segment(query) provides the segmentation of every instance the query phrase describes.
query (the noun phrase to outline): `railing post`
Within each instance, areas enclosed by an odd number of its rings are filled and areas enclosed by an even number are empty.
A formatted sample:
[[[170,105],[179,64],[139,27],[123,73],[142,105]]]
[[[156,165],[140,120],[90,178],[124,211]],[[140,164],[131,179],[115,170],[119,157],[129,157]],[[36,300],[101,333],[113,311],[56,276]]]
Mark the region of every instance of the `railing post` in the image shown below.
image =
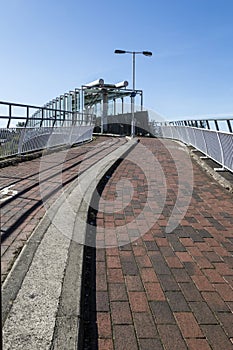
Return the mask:
[[[215,126],[217,131],[219,131],[219,128],[217,120],[214,120]]]
[[[43,107],[41,111],[42,113],[40,125],[41,128],[43,126],[44,114],[44,110]]]
[[[26,114],[26,118],[25,127],[26,129],[29,119],[29,108],[27,105]]]
[[[53,123],[52,127],[54,127],[56,123],[57,119],[57,111],[55,110],[54,120]]]
[[[11,127],[10,126],[11,119],[12,115],[12,106],[13,105],[9,104],[9,117],[7,125],[7,128]]]
[[[232,127],[230,121],[231,120],[226,120],[227,122],[228,128],[230,133],[231,132],[232,134]]]

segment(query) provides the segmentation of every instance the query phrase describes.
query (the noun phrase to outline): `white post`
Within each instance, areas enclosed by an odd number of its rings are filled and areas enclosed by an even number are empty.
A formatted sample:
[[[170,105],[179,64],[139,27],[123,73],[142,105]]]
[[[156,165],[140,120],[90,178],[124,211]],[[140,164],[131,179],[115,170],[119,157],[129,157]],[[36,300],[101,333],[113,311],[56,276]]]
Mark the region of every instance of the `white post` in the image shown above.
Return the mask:
[[[131,108],[132,115],[131,126],[131,137],[133,138],[135,135],[135,125],[134,127],[135,122],[134,118],[135,100],[135,95],[134,97],[135,93],[135,52],[131,53],[133,54],[133,62],[132,67],[133,73],[132,71],[133,83],[133,91],[131,99],[131,105],[132,103]]]

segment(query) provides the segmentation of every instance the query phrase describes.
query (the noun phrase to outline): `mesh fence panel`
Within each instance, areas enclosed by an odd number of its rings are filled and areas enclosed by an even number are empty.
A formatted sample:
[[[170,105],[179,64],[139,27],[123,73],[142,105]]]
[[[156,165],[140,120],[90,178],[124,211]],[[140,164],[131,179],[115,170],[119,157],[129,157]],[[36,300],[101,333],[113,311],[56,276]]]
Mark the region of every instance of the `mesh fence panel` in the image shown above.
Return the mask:
[[[192,127],[178,126],[172,126],[161,126],[162,134],[164,138],[168,138],[180,140],[186,144],[194,147],[199,150],[212,159],[224,167],[232,172],[233,170],[233,134],[226,132],[210,130]]]
[[[229,134],[219,133],[219,139],[221,144],[223,156],[223,166],[227,168],[228,170],[232,171],[233,169],[233,135],[231,134]]]
[[[195,136],[195,144],[193,146],[199,150],[206,154],[207,152],[207,147],[205,139],[205,131],[204,131],[201,129],[193,129],[193,132]]]
[[[18,152],[18,148],[21,135],[22,129],[14,128],[9,129],[3,128],[5,129],[0,129],[0,157],[4,157],[10,155],[16,155]]]
[[[77,143],[83,142],[92,139],[92,135],[94,126],[90,125],[85,126],[59,127],[23,128],[0,129],[0,140],[1,144],[0,149],[0,157],[4,157],[48,148],[63,145],[71,145]]]
[[[214,131],[209,131],[209,130],[204,133],[204,135],[206,143],[207,150],[206,154],[211,158],[218,162],[218,163],[223,164],[223,160],[222,155],[220,142],[219,141],[218,132]]]

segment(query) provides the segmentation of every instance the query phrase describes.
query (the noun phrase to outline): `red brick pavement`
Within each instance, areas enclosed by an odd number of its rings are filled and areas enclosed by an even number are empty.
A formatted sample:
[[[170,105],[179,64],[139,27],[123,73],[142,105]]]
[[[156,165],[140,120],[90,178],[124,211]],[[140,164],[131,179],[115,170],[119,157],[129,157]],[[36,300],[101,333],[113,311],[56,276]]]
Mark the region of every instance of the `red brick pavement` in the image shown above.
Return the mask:
[[[152,225],[147,219],[151,217],[146,215],[129,229],[122,229],[144,210],[147,197],[147,182],[142,170],[137,164],[141,151],[140,144],[132,151],[135,163],[126,159],[122,162],[109,180],[102,193],[97,214],[97,246],[114,245],[109,248],[100,248],[96,250],[96,306],[99,350],[136,350],[173,349],[208,350],[233,349],[233,216],[232,195],[222,188],[195,163],[193,163],[194,185],[190,204],[184,217],[172,233],[166,233],[165,229],[171,209],[174,205],[178,191],[177,175],[173,161],[167,150],[176,144],[171,141],[165,141],[166,148],[158,139],[142,139],[140,143],[148,148],[159,162],[165,174],[167,186],[166,201],[162,212]],[[122,210],[117,195],[117,184],[121,187],[120,180],[125,178],[131,180],[134,190],[131,198],[126,188],[122,190],[123,203],[128,203]],[[130,241],[130,243],[115,248],[114,243],[124,242]],[[158,190],[164,185],[158,182]],[[183,169],[184,174],[186,165],[184,160]],[[158,205],[155,200],[154,209]]]
[[[38,158],[30,161],[19,163],[14,166],[10,166],[0,169],[0,190],[8,186],[13,185],[12,189],[19,193],[10,199],[1,203],[1,263],[2,281],[4,281],[13,263],[27,240],[44,215],[46,210],[42,203],[46,203],[46,207],[50,206],[57,199],[61,193],[63,188],[67,187],[78,175],[80,171],[84,170],[87,167],[124,142],[124,139],[116,139],[105,137],[100,137],[91,143],[47,155],[42,158]]]
[[[178,193],[178,182],[174,162],[167,149],[176,145],[171,141],[165,141],[166,148],[156,139],[142,139],[141,143],[153,153],[165,174],[167,188],[165,205],[160,215],[153,216],[159,208],[158,197],[150,202],[150,208],[146,207],[146,201],[149,196],[147,180],[142,169],[137,165],[137,161],[142,155],[138,145],[131,154],[136,164],[125,158],[109,180],[102,194],[97,215],[97,245],[113,245],[112,248],[96,249],[96,309],[99,349],[125,349],[167,349],[216,350],[233,348],[233,231],[232,227],[233,221],[232,195],[223,189],[202,171],[199,166],[193,163],[194,181],[194,188],[191,201],[185,216],[175,230],[169,234],[164,232]],[[3,240],[2,249],[2,275],[4,279],[18,253],[45,212],[41,199],[38,178],[40,159],[1,169],[0,183],[2,188],[12,184],[20,194],[1,208],[3,234],[10,232]],[[62,158],[62,152],[45,157],[48,164],[45,173],[46,186],[42,186],[44,194],[51,195],[45,200],[50,206],[59,195],[60,176],[55,173],[60,169],[56,162],[57,155]],[[86,146],[71,149],[66,155],[62,170],[62,186],[67,186],[78,174],[79,162],[91,149]],[[160,191],[161,199],[164,194],[164,183],[158,173],[158,181],[154,190]],[[126,178],[130,180],[134,190],[131,198],[129,187],[120,182]],[[181,191],[187,191],[184,182]],[[118,242],[127,244],[117,247]],[[184,160],[183,173],[186,171]],[[123,195],[118,197],[117,190]],[[127,204],[122,210],[122,203]],[[91,147],[96,148],[94,142]],[[86,160],[87,167],[90,162]]]

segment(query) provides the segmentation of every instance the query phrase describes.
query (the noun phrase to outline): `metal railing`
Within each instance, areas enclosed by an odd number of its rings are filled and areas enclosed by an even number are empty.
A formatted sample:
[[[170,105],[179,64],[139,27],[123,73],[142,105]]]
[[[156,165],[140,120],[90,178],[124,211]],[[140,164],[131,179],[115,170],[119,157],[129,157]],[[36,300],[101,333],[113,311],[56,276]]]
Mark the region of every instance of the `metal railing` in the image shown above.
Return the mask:
[[[178,125],[179,122],[168,122],[162,123],[156,125],[156,130],[155,135],[160,137],[167,138],[175,139],[181,141],[186,144],[192,146],[222,166],[220,169],[218,168],[215,170],[228,170],[233,172],[233,141],[232,124],[233,118],[229,118],[225,120],[221,119],[221,123],[223,120],[229,128],[228,131],[219,131],[219,120],[213,119],[216,130],[210,130],[210,121],[204,124],[202,120],[202,127],[200,127],[185,125],[185,122],[184,120],[181,125]],[[186,121],[186,125],[188,122],[192,125],[201,125],[196,123],[195,121]]]
[[[62,145],[69,145],[86,141],[91,139],[94,126],[92,114],[73,112],[57,109],[20,104],[5,102],[0,102],[0,158],[29,152]],[[29,126],[32,122],[36,125],[32,127]]]
[[[4,121],[5,121],[4,127],[7,128],[14,127],[18,124],[23,123],[23,126],[28,127],[42,127],[44,126],[49,127],[60,126],[83,125],[87,125],[92,124],[92,122],[94,115],[89,113],[85,111],[81,112],[62,109],[52,108],[52,106],[47,107],[45,106],[41,107],[30,105],[20,104],[0,101],[0,122],[1,120],[0,128]]]
[[[198,128],[202,128],[210,130],[223,131],[227,131],[231,133],[233,132],[233,119],[232,115],[227,117],[215,118],[206,118],[191,120],[183,120],[171,121],[168,123],[164,123],[166,124],[178,126],[189,126]]]

